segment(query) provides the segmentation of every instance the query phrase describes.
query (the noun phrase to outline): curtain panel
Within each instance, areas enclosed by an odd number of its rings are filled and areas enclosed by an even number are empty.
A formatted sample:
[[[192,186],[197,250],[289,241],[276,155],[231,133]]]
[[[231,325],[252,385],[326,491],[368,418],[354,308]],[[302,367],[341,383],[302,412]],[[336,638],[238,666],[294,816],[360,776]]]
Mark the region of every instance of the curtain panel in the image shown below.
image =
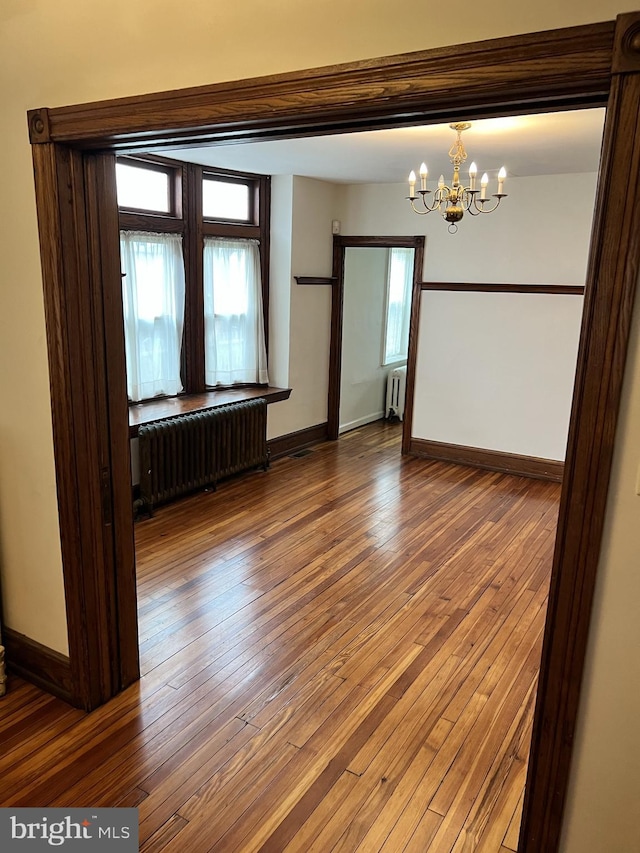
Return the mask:
[[[181,235],[127,231],[120,234],[123,303],[128,396],[133,402],[161,395],[174,395],[183,390],[180,374],[185,298],[185,276]]]
[[[259,245],[255,240],[204,237],[204,302],[205,324],[205,381],[208,386],[254,383],[267,384],[268,380],[265,342]]]

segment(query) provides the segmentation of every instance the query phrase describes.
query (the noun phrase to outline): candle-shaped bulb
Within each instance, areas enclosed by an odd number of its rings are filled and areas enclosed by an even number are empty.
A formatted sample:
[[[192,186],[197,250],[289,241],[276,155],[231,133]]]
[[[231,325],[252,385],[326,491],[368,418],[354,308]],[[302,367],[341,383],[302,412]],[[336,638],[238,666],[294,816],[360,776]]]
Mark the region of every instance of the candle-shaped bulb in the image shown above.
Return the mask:
[[[498,194],[503,194],[503,189],[504,183],[506,176],[506,170],[504,166],[499,170],[498,177]]]
[[[477,166],[475,162],[472,162],[469,168],[470,184],[470,189],[475,190],[476,179],[477,175]]]
[[[439,189],[442,189],[444,186],[444,176],[441,174],[438,181],[438,185]]]
[[[481,182],[481,199],[486,199],[486,189],[489,182],[489,178],[486,172],[482,175]]]
[[[413,198],[415,194],[415,188],[416,176],[415,171],[412,170],[409,175],[409,195]]]
[[[421,165],[420,170],[421,186],[421,190],[426,190],[427,186],[428,169],[424,161]]]

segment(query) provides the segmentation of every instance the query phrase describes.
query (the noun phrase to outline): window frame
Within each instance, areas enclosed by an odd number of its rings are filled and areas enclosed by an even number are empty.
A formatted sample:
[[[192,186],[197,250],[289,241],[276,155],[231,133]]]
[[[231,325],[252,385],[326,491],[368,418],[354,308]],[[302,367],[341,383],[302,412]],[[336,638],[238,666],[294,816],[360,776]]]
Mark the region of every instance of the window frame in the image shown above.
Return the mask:
[[[202,172],[203,187],[205,181],[213,181],[244,186],[248,189],[248,217],[244,219],[237,219],[225,217],[216,217],[206,216],[201,208],[202,219],[204,224],[224,224],[236,227],[247,226],[259,226],[259,182],[254,175],[215,168],[203,167]]]
[[[261,273],[264,332],[268,364],[269,345],[270,176],[206,166],[149,154],[118,155],[116,161],[169,173],[172,198],[172,212],[168,214],[138,209],[118,207],[119,230],[139,230],[160,233],[178,233],[182,235],[186,285],[181,367],[183,390],[177,396],[186,396],[212,390],[205,382],[203,263],[204,236],[215,236],[257,240],[259,244]],[[250,209],[251,221],[242,221],[204,218],[202,206],[202,184],[207,178],[220,179],[244,184],[250,187]],[[158,400],[160,396],[147,399]],[[219,391],[223,386],[215,386]]]
[[[413,252],[413,261],[414,269],[412,269],[411,280],[413,281],[415,270],[415,248],[402,246],[388,246],[386,278],[385,299],[384,307],[383,330],[381,361],[381,367],[389,368],[408,363],[408,342],[410,322],[410,317],[412,297],[412,287],[409,288],[409,297],[406,309],[407,353],[405,356],[387,358],[387,339],[389,323],[389,316],[391,276],[392,252],[398,250],[409,251]]]
[[[165,174],[168,179],[168,203],[169,210],[165,212],[142,207],[123,206],[118,205],[119,214],[135,216],[151,217],[166,220],[182,220],[182,170],[179,165],[173,164],[160,158],[149,156],[118,156],[115,163]]]

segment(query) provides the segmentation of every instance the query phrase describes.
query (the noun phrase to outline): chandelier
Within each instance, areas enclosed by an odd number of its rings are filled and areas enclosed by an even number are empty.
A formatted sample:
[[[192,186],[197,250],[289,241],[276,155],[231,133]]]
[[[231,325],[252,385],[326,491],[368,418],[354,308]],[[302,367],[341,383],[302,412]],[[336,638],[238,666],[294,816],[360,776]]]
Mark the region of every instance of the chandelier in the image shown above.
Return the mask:
[[[480,189],[476,188],[477,166],[473,161],[469,168],[469,186],[463,186],[460,182],[460,167],[468,157],[461,138],[462,132],[472,126],[468,121],[449,125],[457,134],[456,139],[449,152],[450,160],[454,168],[451,186],[446,185],[442,174],[439,179],[438,188],[434,191],[432,200],[427,198],[433,192],[427,188],[428,170],[424,162],[420,168],[420,189],[416,192],[416,174],[412,170],[409,176],[409,194],[408,198],[415,213],[423,215],[437,210],[449,224],[448,229],[449,233],[455,233],[458,229],[457,223],[463,218],[465,211],[474,216],[495,211],[502,200],[507,194],[503,192],[506,171],[503,166],[498,173],[498,190],[490,198],[497,200],[489,205],[491,199],[487,197],[488,175],[484,173],[480,182]]]

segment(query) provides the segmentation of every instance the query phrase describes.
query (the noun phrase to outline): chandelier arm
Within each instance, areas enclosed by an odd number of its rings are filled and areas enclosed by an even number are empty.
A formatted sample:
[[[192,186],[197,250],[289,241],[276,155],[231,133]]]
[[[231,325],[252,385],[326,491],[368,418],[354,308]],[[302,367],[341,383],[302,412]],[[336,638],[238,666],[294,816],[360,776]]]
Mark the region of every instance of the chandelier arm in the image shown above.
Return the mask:
[[[420,215],[424,215],[424,214],[438,209],[440,202],[436,193],[432,204],[430,206],[426,201],[426,195],[431,191],[421,191],[421,200],[424,210],[416,208],[414,202],[418,200],[418,196],[411,196],[407,197],[414,211]]]
[[[477,215],[481,213],[491,213],[495,211],[498,207],[502,199],[507,194],[494,194],[493,196],[496,200],[495,204],[491,207],[486,206],[487,199],[484,204],[482,200],[474,199],[474,205],[477,211],[478,212],[471,215]]]
[[[410,202],[412,208],[415,213],[419,215],[425,215],[433,211],[434,208],[429,207],[425,205],[425,209],[421,210],[416,207],[414,203],[415,197],[407,197]]]
[[[467,187],[462,187],[462,202],[466,211],[472,212],[472,206],[477,194],[477,190],[473,189],[469,186],[465,186]]]

